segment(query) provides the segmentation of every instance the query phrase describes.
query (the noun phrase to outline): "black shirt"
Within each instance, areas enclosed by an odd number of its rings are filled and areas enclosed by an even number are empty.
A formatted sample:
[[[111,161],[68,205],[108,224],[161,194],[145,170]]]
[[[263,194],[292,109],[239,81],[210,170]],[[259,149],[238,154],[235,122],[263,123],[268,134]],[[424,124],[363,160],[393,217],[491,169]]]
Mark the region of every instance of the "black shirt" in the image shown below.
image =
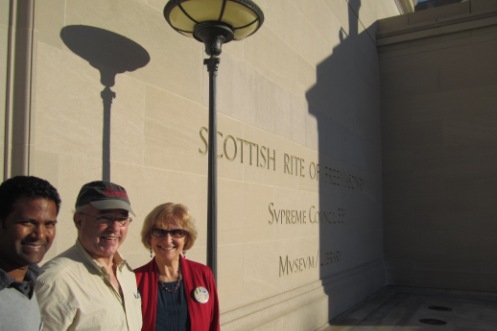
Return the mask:
[[[156,317],[156,331],[188,331],[189,329],[188,307],[184,290],[183,282],[180,279],[178,288],[177,286],[177,282],[159,282],[158,295],[158,303]]]

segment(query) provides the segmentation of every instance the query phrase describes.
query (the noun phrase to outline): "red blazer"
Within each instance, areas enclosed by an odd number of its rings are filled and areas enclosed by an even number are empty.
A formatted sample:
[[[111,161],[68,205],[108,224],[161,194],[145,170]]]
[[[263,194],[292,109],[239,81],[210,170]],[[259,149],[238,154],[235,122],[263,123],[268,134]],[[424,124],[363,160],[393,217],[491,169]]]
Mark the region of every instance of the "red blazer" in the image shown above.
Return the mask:
[[[180,257],[184,287],[187,300],[188,311],[190,320],[191,331],[220,331],[219,306],[217,290],[212,271],[205,265]],[[158,270],[154,258],[148,263],[136,269],[135,270],[138,289],[141,296],[143,321],[142,331],[156,331],[156,314],[158,298]],[[193,293],[197,287],[204,287],[209,292],[209,299],[207,303],[199,303],[195,298]]]

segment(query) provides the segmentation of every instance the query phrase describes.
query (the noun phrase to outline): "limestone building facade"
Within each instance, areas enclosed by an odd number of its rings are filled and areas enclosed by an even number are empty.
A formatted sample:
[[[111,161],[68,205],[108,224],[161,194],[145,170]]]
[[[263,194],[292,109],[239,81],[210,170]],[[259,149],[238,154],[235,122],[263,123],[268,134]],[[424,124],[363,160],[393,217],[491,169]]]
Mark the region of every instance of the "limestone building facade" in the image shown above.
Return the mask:
[[[457,24],[440,25],[439,18],[426,14],[417,26],[412,1],[380,0],[309,0],[256,1],[266,15],[264,25],[253,37],[224,45],[218,74],[218,280],[223,330],[315,330],[388,284],[442,286],[440,279],[449,275],[459,260],[448,258],[462,234],[470,231],[469,215],[480,211],[479,226],[490,225],[491,183],[482,191],[468,183],[495,179],[490,156],[494,144],[491,109],[496,93],[495,66],[486,55],[472,62],[471,46],[460,56],[472,65],[451,76],[432,76],[429,65],[445,63],[442,47],[469,41],[463,37],[476,31],[428,36],[420,41],[406,35],[455,28]],[[58,188],[63,199],[56,239],[46,259],[50,259],[74,243],[76,235],[72,219],[74,201],[81,185],[95,179],[107,179],[127,187],[136,216],[121,252],[135,268],[149,260],[149,254],[139,241],[142,219],[155,206],[168,200],[188,205],[196,219],[200,237],[187,258],[206,263],[208,82],[203,45],[172,30],[162,16],[165,0],[48,0],[16,0],[0,2],[0,42],[4,51],[0,67],[0,96],[5,106],[0,121],[0,155],[4,179],[17,174],[31,174],[47,179]],[[450,169],[453,179],[479,168],[478,176],[465,178],[471,205],[456,223],[451,222],[456,212],[446,213],[428,208],[444,200],[460,207],[461,199],[443,200],[448,191],[435,191],[433,167],[424,161],[432,157],[429,146],[443,131],[459,143],[445,159],[436,163],[440,172]],[[485,18],[488,23],[477,38],[482,49],[495,51],[495,0],[471,0],[471,4],[482,9],[478,20],[463,20],[468,28]],[[434,109],[443,123],[446,96],[459,106],[459,119],[448,126],[438,126],[430,111]],[[485,86],[447,95],[432,84],[463,84],[479,81],[483,74]],[[464,270],[487,273],[493,256],[489,253]],[[451,238],[442,254],[430,254],[445,233]],[[475,251],[460,249],[457,256],[469,252],[464,262],[493,246],[489,242]],[[426,118],[421,135],[412,121],[420,113]],[[454,166],[461,145],[467,152],[464,165]],[[474,113],[462,105],[470,103],[482,117],[468,126]],[[427,51],[419,65],[419,49]],[[420,243],[426,244],[422,251],[412,248]],[[461,144],[470,135],[472,144]],[[460,226],[443,232],[452,223]],[[439,215],[446,221],[436,223]],[[483,285],[478,290],[491,290]]]

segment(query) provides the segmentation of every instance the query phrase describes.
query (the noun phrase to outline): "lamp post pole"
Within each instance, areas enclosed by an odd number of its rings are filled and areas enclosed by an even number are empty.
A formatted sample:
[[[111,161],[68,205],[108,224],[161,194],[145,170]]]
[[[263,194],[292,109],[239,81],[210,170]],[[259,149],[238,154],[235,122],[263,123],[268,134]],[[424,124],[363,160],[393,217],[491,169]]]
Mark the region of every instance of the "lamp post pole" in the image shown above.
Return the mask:
[[[220,59],[214,55],[207,59],[204,59],[204,65],[206,65],[209,76],[209,113],[208,146],[208,196],[207,225],[208,229],[207,240],[207,262],[211,269],[216,280],[217,276],[217,140],[216,142],[217,130],[216,101],[216,80]]]
[[[216,87],[216,81],[220,59],[218,56],[222,53],[222,44],[233,40],[233,31],[227,25],[216,22],[204,22],[196,25],[194,29],[194,36],[199,40],[203,42],[205,46],[205,53],[210,57],[203,60],[209,74],[209,99],[208,158],[207,221],[207,263],[213,273],[215,279],[217,282],[217,138]]]
[[[257,31],[264,21],[264,14],[257,5],[250,0],[169,0],[164,9],[164,16],[167,22],[178,32],[186,36],[192,37],[204,43],[206,54],[210,57],[204,60],[209,76],[209,105],[208,152],[207,233],[207,262],[213,273],[215,279],[217,280],[217,160],[216,95],[216,79],[220,60],[218,56],[222,53],[222,45],[233,40],[241,40],[251,35]]]

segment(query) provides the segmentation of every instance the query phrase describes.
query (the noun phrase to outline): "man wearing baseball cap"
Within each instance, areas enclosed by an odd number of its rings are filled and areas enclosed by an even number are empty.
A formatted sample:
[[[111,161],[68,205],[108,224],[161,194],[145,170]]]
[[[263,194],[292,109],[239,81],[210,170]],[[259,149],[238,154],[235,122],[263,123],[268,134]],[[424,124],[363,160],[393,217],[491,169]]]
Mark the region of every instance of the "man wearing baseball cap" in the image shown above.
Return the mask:
[[[126,190],[121,186],[107,181],[94,181],[83,185],[76,200],[75,211],[73,219],[77,229],[78,237],[74,246],[48,262],[43,267],[44,272],[38,279],[36,290],[45,329],[50,331],[75,330],[141,330],[142,323],[141,310],[141,301],[132,269],[120,255],[118,249],[125,239],[131,219],[128,214],[133,213]]]

